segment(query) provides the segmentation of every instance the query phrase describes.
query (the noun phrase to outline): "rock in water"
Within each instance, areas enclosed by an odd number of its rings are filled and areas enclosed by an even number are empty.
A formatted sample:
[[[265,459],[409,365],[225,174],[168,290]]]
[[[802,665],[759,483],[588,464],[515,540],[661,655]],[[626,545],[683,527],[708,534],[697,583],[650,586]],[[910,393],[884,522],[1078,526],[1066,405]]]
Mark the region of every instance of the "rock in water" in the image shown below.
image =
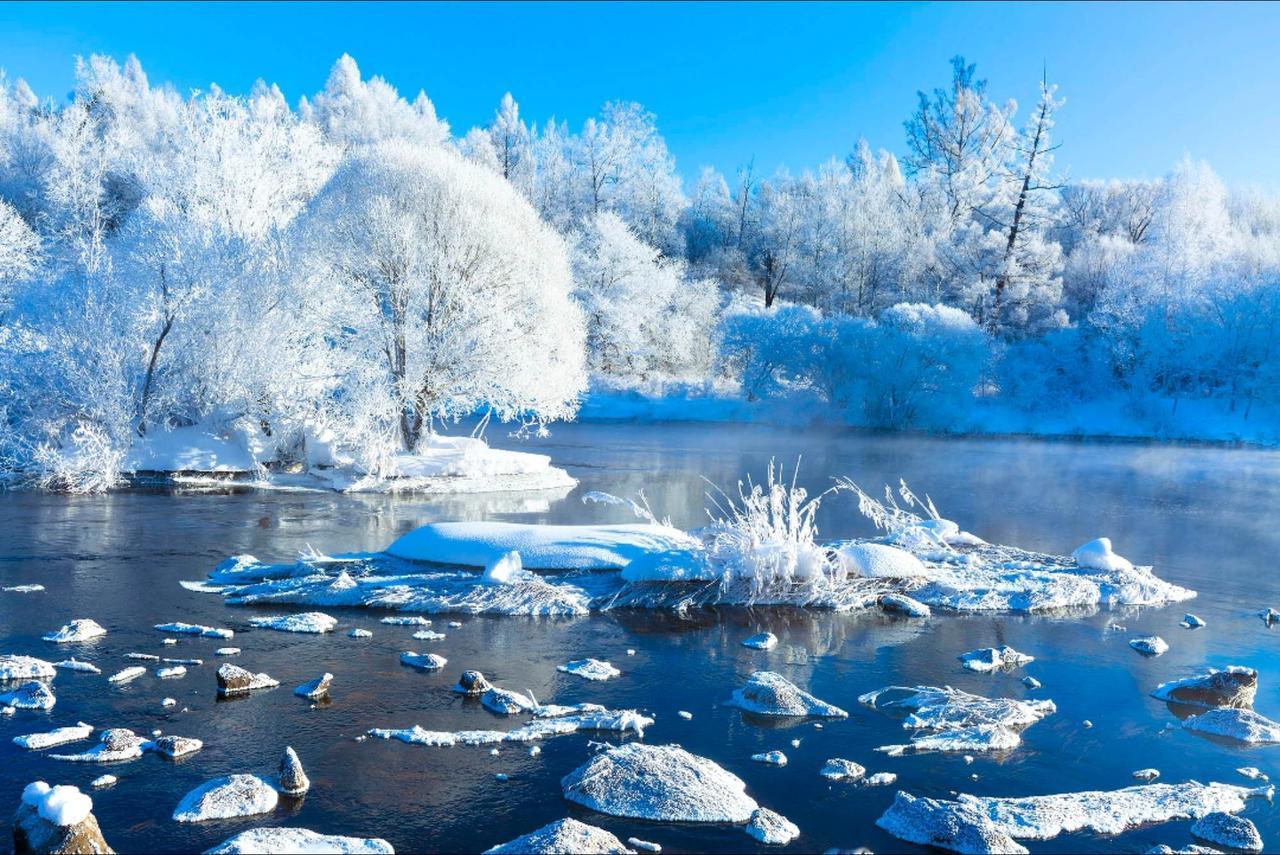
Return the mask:
[[[766,650],[773,648],[778,642],[777,636],[770,632],[762,632],[748,638],[741,642],[743,646],[748,647],[753,649]]]
[[[292,747],[286,747],[281,759],[279,769],[279,783],[281,792],[290,795],[302,795],[310,789],[310,782],[296,753]]]
[[[492,712],[502,715],[515,715],[531,710],[535,707],[534,701],[527,696],[517,692],[497,687],[491,687],[481,698],[481,702],[484,707]]]
[[[422,654],[410,651],[403,651],[399,657],[401,664],[423,670],[432,671],[439,670],[447,664],[447,659],[437,654],[431,653]]]
[[[1252,710],[1225,707],[1212,709],[1183,721],[1183,727],[1189,731],[1224,737],[1251,744],[1273,744],[1280,743],[1280,723],[1271,720]]]
[[[995,825],[977,809],[962,803],[946,802],[924,797],[916,797],[900,790],[889,810],[878,819],[876,824],[893,836],[905,841],[961,853],[1020,853],[1024,855],[1028,850]]]
[[[106,635],[106,629],[92,619],[76,619],[65,625],[55,632],[48,633],[42,636],[44,641],[56,643],[64,643],[83,642]]]
[[[469,696],[479,696],[490,690],[492,687],[481,672],[474,670],[466,670],[462,674],[458,683],[454,688],[454,692]]]
[[[177,736],[161,736],[148,743],[143,747],[155,751],[165,757],[175,760],[199,751],[203,746],[202,740]]]
[[[254,690],[278,686],[279,682],[264,673],[255,674],[241,667],[229,663],[225,663],[218,668],[216,675],[219,694],[225,697],[231,697],[245,695]]]
[[[1161,655],[1169,649],[1168,645],[1163,639],[1158,636],[1147,636],[1130,639],[1129,646],[1143,655],[1153,657]]]
[[[320,834],[304,828],[286,828],[272,827],[253,829],[239,833],[206,851],[205,855],[288,855],[301,852],[328,853],[339,853],[343,855],[394,855],[394,849],[388,841],[378,838],[363,838]]]
[[[857,780],[865,776],[865,767],[853,761],[839,758],[827,759],[825,766],[820,771],[821,776],[833,781],[844,780]]]
[[[931,617],[931,611],[928,606],[907,596],[899,594],[884,594],[879,599],[880,607],[888,612],[901,614],[909,617],[922,618]]]
[[[761,842],[770,845],[785,846],[800,835],[800,829],[785,817],[769,809],[761,807],[754,812],[745,830],[748,835]]]
[[[190,791],[181,801],[173,813],[173,820],[179,822],[198,822],[217,819],[226,819],[268,813],[275,809],[280,793],[259,775],[237,774],[211,780]]]
[[[295,689],[295,694],[302,697],[310,699],[317,699],[326,696],[330,687],[333,677],[331,673],[326,672],[322,676],[300,686]]]
[[[526,853],[546,853],[550,855],[572,855],[576,853],[610,855],[617,853],[633,853],[613,834],[603,829],[569,818],[558,820],[503,844],[485,850],[484,855],[522,855]]]
[[[43,781],[36,781],[26,787],[22,795],[22,802],[15,816],[13,828],[14,850],[17,855],[104,855],[113,851],[103,837],[97,821],[92,812],[92,800],[73,786],[61,786],[51,787]]]
[[[1223,812],[1214,812],[1206,815],[1193,824],[1190,830],[1193,835],[1203,840],[1220,845],[1232,850],[1255,852],[1264,852],[1264,843],[1256,827],[1252,821]]]
[[[777,673],[768,671],[755,671],[746,685],[736,690],[727,704],[755,714],[772,716],[821,717],[844,718],[849,715],[845,710],[829,704],[802,690]]]
[[[1033,662],[1035,657],[1021,653],[1008,645],[997,648],[985,648],[967,652],[959,656],[963,667],[968,670],[980,673],[986,673],[998,670],[1008,670]]]
[[[630,743],[599,753],[561,780],[565,798],[599,812],[617,816],[676,822],[713,822],[746,823],[759,806],[745,791],[745,782],[712,761],[692,754],[676,746],[658,746]]]
[[[1162,683],[1152,693],[1153,697],[1168,702],[1210,708],[1218,707],[1251,708],[1256,694],[1258,677],[1255,669],[1239,666],[1230,666],[1223,670],[1211,669],[1205,674]]]
[[[770,750],[772,751],[754,754],[751,759],[756,762],[779,766],[785,766],[788,761],[786,755],[782,752],[778,750]]]

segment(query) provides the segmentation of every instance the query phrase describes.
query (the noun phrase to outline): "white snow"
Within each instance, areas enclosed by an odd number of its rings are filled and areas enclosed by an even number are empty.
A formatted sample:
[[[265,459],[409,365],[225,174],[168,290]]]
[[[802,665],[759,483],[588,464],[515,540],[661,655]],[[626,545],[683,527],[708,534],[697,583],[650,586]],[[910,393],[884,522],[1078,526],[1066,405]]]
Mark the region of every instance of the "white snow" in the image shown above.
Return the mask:
[[[419,669],[431,671],[438,670],[444,667],[448,661],[445,657],[432,653],[419,653],[406,651],[401,653],[399,658],[401,663]]]
[[[1101,537],[1083,544],[1072,552],[1072,556],[1080,567],[1097,570],[1104,572],[1131,572],[1135,569],[1131,562],[1114,552],[1109,538]]]
[[[839,547],[836,552],[842,568],[851,575],[869,578],[887,578],[894,579],[927,577],[929,572],[923,563],[912,553],[896,547],[873,543],[864,543],[854,542]]]
[[[850,780],[857,780],[863,778],[866,773],[865,767],[853,761],[840,758],[832,758],[827,760],[819,773],[823,777],[831,781]]]
[[[165,429],[154,429],[135,441],[122,466],[124,472],[189,472],[230,474],[255,472],[258,463],[246,446],[243,436],[228,437],[209,424]]]
[[[173,813],[173,820],[179,822],[198,822],[217,819],[225,819],[269,813],[275,809],[279,795],[276,789],[267,781],[257,775],[236,774],[207,781],[185,795]]]
[[[241,648],[235,647],[221,647],[214,650],[214,655],[221,656],[229,656],[241,654]]]
[[[655,842],[646,841],[635,837],[629,837],[626,842],[628,846],[630,846],[639,851],[658,853],[662,852],[662,846]]]
[[[782,751],[776,750],[754,754],[751,758],[753,761],[765,764],[779,766],[784,766],[788,763],[786,755]]]
[[[745,829],[746,833],[753,838],[763,843],[770,845],[785,846],[800,835],[799,828],[785,817],[767,808],[760,807],[753,814]]]
[[[578,714],[535,719],[510,731],[488,730],[456,731],[430,731],[418,726],[402,729],[371,728],[365,735],[383,739],[395,739],[406,743],[431,747],[474,746],[504,743],[525,743],[583,731],[596,731],[623,734],[632,733],[642,737],[644,729],[653,723],[653,719],[632,710],[607,710],[599,709]]]
[[[94,674],[101,674],[101,669],[90,663],[78,660],[73,657],[72,658],[54,663],[56,668],[73,671]]]
[[[571,818],[565,818],[551,823],[507,842],[484,850],[484,855],[526,855],[530,853],[546,853],[550,855],[619,855],[632,852],[613,834],[605,830]]]
[[[96,778],[90,782],[90,786],[96,789],[112,786],[119,780],[115,775],[106,774]]]
[[[46,710],[51,709],[56,703],[56,698],[49,686],[41,682],[34,681],[24,683],[7,692],[0,692],[0,705],[8,705],[8,708]]]
[[[1030,690],[1035,690],[1042,687],[1042,682],[1029,675],[1023,678],[1022,683]]]
[[[764,650],[772,649],[778,642],[777,638],[773,633],[765,631],[752,636],[746,639],[741,642],[742,646],[748,647],[753,649]]]
[[[158,678],[165,679],[170,679],[183,677],[187,672],[186,666],[180,665],[172,665],[157,669],[155,673]]]
[[[84,642],[106,635],[106,629],[92,619],[84,619],[76,619],[66,624],[58,630],[43,635],[42,639],[47,642],[60,643]]]
[[[29,679],[53,679],[56,675],[55,666],[49,662],[29,656],[4,654],[0,656],[0,681],[9,681]]]
[[[135,652],[130,652],[125,654],[125,658],[133,660],[146,661],[158,661],[161,659],[158,655]]]
[[[372,632],[368,630],[360,628],[353,628],[348,632],[348,636],[352,638],[368,638],[373,636]]]
[[[849,715],[845,710],[825,702],[806,692],[775,672],[765,671],[755,671],[744,686],[736,690],[726,704],[754,714],[770,716],[823,717],[845,718]]]
[[[1009,670],[1033,662],[1035,657],[1021,653],[1008,645],[1004,645],[998,648],[984,648],[964,653],[958,657],[965,669],[976,672],[985,673],[993,672],[997,670]]]
[[[420,616],[389,616],[381,618],[380,622],[387,625],[406,626],[429,626],[433,623],[430,619]]]
[[[902,594],[884,594],[879,599],[880,606],[887,611],[915,618],[927,618],[932,616],[932,612],[928,606],[912,598]]]
[[[877,772],[864,779],[867,786],[886,786],[891,785],[896,782],[898,776],[894,773],[886,772]]]
[[[924,732],[912,734],[910,744],[882,746],[876,749],[894,756],[912,752],[934,751],[959,752],[1000,751],[1017,747],[1021,741],[1020,733],[1057,709],[1051,700],[1026,701],[1009,698],[987,698],[947,687],[918,686],[914,687],[893,686],[861,695],[860,703],[884,711],[909,713],[902,723],[905,729]]]
[[[264,827],[241,832],[206,851],[204,855],[292,855],[296,853],[320,853],[340,855],[393,855],[395,849],[384,839],[321,834],[304,828]]]
[[[691,712],[683,710],[677,711],[677,715],[681,718],[685,720],[692,720],[693,716]]]
[[[51,787],[43,781],[35,781],[24,788],[22,795],[22,803],[35,808],[40,817],[56,826],[65,827],[77,825],[90,816],[93,806],[91,798],[74,786],[60,785]]]
[[[1132,773],[1132,777],[1139,780],[1148,781],[1153,781],[1159,778],[1160,774],[1159,770],[1152,768],[1144,768],[1136,771]]]
[[[0,587],[0,591],[15,593],[33,593],[45,591],[45,586],[38,584],[25,584],[21,585]]]
[[[1185,729],[1202,734],[1225,737],[1249,744],[1273,744],[1280,743],[1280,724],[1252,710],[1227,707],[1208,710],[1200,715],[1193,716],[1183,721],[1182,725]]]
[[[513,583],[523,571],[523,565],[520,553],[513,549],[501,555],[487,563],[481,576],[481,581],[487,584],[505,585]]]
[[[1268,780],[1268,776],[1264,773],[1260,771],[1257,767],[1250,766],[1248,767],[1239,767],[1236,771],[1244,777],[1254,780]]]
[[[561,781],[566,799],[599,812],[616,816],[671,822],[713,822],[744,823],[750,820],[758,805],[745,791],[745,782],[712,761],[692,754],[676,746],[658,746],[630,743],[601,751]]]
[[[13,742],[21,747],[31,750],[39,750],[89,738],[94,729],[92,725],[81,722],[76,725],[57,728],[49,732],[28,734],[14,737]]]
[[[254,673],[229,663],[224,663],[217,671],[218,676],[228,682],[244,682],[247,678],[247,684],[224,689],[220,684],[218,690],[219,694],[225,696],[234,696],[243,695],[255,690],[279,687],[279,681],[264,673]]]
[[[249,618],[249,622],[252,626],[286,632],[320,634],[332,631],[337,623],[337,619],[320,612],[307,612],[282,616],[260,617]]]
[[[1232,851],[1264,852],[1264,842],[1254,823],[1248,819],[1221,812],[1214,812],[1202,817],[1191,826],[1191,834],[1200,839],[1223,846]]]
[[[141,757],[147,741],[130,730],[122,728],[102,730],[99,743],[91,748],[76,754],[49,754],[50,758],[62,761],[75,762],[117,762],[137,759]]]
[[[584,525],[580,526],[538,525],[492,522],[454,522],[430,524],[409,532],[386,549],[388,554],[405,559],[483,568],[496,559],[512,551],[520,552],[523,567],[540,570],[590,570],[623,568],[634,559],[650,553],[700,547],[699,541],[676,528],[650,524]]]
[[[1144,636],[1132,639],[1128,642],[1130,647],[1142,654],[1148,656],[1159,656],[1166,652],[1169,648],[1168,644],[1161,638],[1157,636]]]
[[[481,696],[481,705],[493,712],[502,715],[513,715],[533,710],[536,705],[534,701],[526,695],[513,691],[496,687],[492,687]]]
[[[429,629],[425,629],[413,633],[412,637],[417,640],[436,641],[446,639],[446,634]]]
[[[592,658],[574,660],[562,665],[557,666],[558,671],[578,676],[591,681],[604,681],[621,675],[621,671],[608,662]]]
[[[234,634],[233,630],[178,622],[170,622],[153,626],[157,631],[181,634],[201,635],[205,637],[225,639],[233,638]]]
[[[147,668],[144,666],[130,666],[119,671],[108,678],[109,682],[118,684],[128,682],[147,673]]]

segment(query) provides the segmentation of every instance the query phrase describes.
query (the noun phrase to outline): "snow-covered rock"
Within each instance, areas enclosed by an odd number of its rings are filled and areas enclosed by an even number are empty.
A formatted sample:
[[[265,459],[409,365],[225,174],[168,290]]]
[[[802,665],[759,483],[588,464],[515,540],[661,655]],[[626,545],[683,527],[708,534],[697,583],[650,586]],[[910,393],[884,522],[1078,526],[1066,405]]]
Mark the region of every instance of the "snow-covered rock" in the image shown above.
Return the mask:
[[[1035,690],[1042,687],[1042,682],[1029,675],[1023,678],[1022,683],[1030,690]]]
[[[891,785],[897,781],[897,777],[896,773],[886,772],[877,772],[865,778],[865,784],[868,786],[886,786]]]
[[[1161,683],[1152,693],[1153,697],[1171,703],[1210,708],[1221,707],[1251,708],[1256,694],[1258,677],[1255,669],[1239,666],[1229,666],[1224,670],[1208,669],[1208,673]]]
[[[1002,855],[1024,854],[1029,851],[976,809],[964,803],[918,797],[899,791],[892,805],[877,821],[877,825],[896,838],[915,844],[971,855],[998,853]]]
[[[741,642],[742,646],[754,649],[763,650],[771,649],[777,645],[778,641],[777,637],[773,633],[765,631],[754,635],[746,639]]]
[[[287,746],[283,753],[279,764],[278,777],[278,787],[282,793],[295,796],[305,794],[310,788],[310,781],[303,768],[300,759],[292,747]]]
[[[829,780],[838,781],[844,780],[855,781],[864,777],[866,773],[865,767],[853,761],[839,758],[830,758],[818,773],[823,777]]]
[[[574,660],[562,665],[557,666],[558,671],[581,677],[593,681],[604,681],[621,675],[621,671],[608,662],[592,658]]]
[[[216,674],[218,692],[221,696],[228,697],[247,695],[253,690],[273,688],[279,685],[279,681],[275,680],[265,673],[254,673],[230,663],[225,663],[218,668]]]
[[[760,842],[769,845],[785,846],[800,835],[800,829],[785,817],[767,808],[761,807],[754,812],[745,829],[748,835]]]
[[[710,822],[747,823],[759,805],[745,793],[745,782],[712,761],[692,754],[676,746],[659,746],[630,743],[599,752],[561,781],[566,799],[594,810],[610,815],[671,822]]]
[[[326,672],[321,676],[299,686],[295,689],[294,694],[309,699],[317,699],[326,696],[331,685],[333,677],[331,673]]]
[[[109,787],[118,782],[117,776],[108,774],[104,774],[96,778],[90,782],[90,787],[97,789]]]
[[[49,732],[27,734],[14,737],[12,741],[21,747],[31,750],[39,750],[89,738],[94,729],[92,725],[81,722],[76,725],[57,728]]]
[[[361,628],[353,628],[348,633],[348,637],[355,638],[369,638],[374,635],[371,631]]]
[[[175,760],[200,751],[204,743],[198,739],[176,736],[159,736],[143,745],[143,749],[153,751],[171,760]]]
[[[772,716],[821,717],[845,718],[848,714],[845,710],[823,701],[801,689],[776,672],[755,671],[744,686],[735,690],[726,704],[754,714]]]
[[[112,728],[101,731],[99,738],[99,743],[86,751],[76,754],[50,754],[49,758],[71,762],[120,762],[140,758],[148,741],[131,730],[124,728]]]
[[[928,606],[912,598],[902,594],[883,594],[879,599],[879,604],[885,611],[915,618],[927,618],[933,614]]]
[[[1139,780],[1148,781],[1153,781],[1159,778],[1160,774],[1159,770],[1152,768],[1144,768],[1136,771],[1132,773],[1132,777]]]
[[[1280,743],[1280,724],[1252,710],[1228,707],[1210,709],[1199,715],[1193,716],[1183,721],[1182,726],[1187,730],[1208,735],[1224,737],[1251,744],[1273,744]]]
[[[56,697],[49,686],[41,682],[31,681],[22,684],[7,692],[0,691],[0,706],[6,705],[10,708],[21,709],[44,710],[52,709],[56,702]]]
[[[78,660],[73,657],[72,658],[55,663],[56,668],[72,671],[93,674],[101,674],[101,669],[90,663]]]
[[[1190,613],[1186,613],[1180,623],[1184,628],[1200,628],[1206,625],[1205,621],[1194,614]]]
[[[179,822],[197,822],[219,819],[227,819],[269,813],[274,810],[278,802],[279,794],[269,782],[256,775],[236,774],[213,779],[192,790],[183,797],[173,814],[173,820]]]
[[[1083,544],[1072,552],[1072,556],[1079,567],[1106,572],[1132,572],[1134,568],[1131,562],[1114,552],[1109,538],[1101,537]]]
[[[249,618],[249,622],[252,626],[286,632],[320,634],[332,632],[338,621],[329,615],[319,612],[308,612],[282,616],[262,617]]]
[[[776,750],[754,754],[751,758],[753,761],[770,765],[781,766],[785,766],[788,761],[786,756],[782,751]]]
[[[842,545],[835,552],[843,570],[850,575],[868,578],[887,578],[894,579],[927,577],[930,573],[923,563],[912,553],[897,547],[874,543],[855,542]]]
[[[364,838],[321,834],[304,828],[264,827],[241,832],[206,851],[204,855],[293,855],[297,853],[336,853],[340,855],[394,855],[394,850],[390,843],[380,838]]]
[[[214,655],[219,656],[229,656],[238,655],[242,652],[240,647],[221,647],[214,650]]]
[[[621,855],[632,852],[616,836],[605,830],[571,818],[558,820],[512,840],[485,850],[483,855],[529,855],[534,852],[540,855],[596,855]]]
[[[505,585],[514,582],[517,576],[523,572],[523,565],[520,552],[513,550],[501,555],[487,563],[481,576],[481,580],[487,584]]]
[[[471,696],[479,696],[490,690],[492,687],[484,676],[482,672],[475,670],[464,670],[458,682],[452,690],[456,693]]]
[[[1223,812],[1213,812],[1202,817],[1193,824],[1190,830],[1193,835],[1203,840],[1223,846],[1233,851],[1264,852],[1264,842],[1258,830],[1252,821]]]
[[[92,813],[92,799],[74,786],[60,785],[51,787],[43,781],[35,781],[24,788],[20,805],[14,819],[13,838],[16,853],[109,853],[113,851],[104,839],[96,819]]]
[[[234,637],[234,630],[177,622],[155,624],[154,629],[163,632],[194,635],[212,638],[227,639]]]
[[[1169,648],[1168,644],[1158,636],[1144,636],[1132,639],[1128,642],[1130,647],[1143,655],[1152,657],[1159,656],[1166,652]]]
[[[446,634],[429,629],[425,629],[413,633],[412,637],[417,640],[438,641],[446,638]]]
[[[903,723],[903,728],[914,731],[909,744],[880,746],[877,750],[895,756],[911,752],[937,751],[954,752],[1001,751],[1017,747],[1021,741],[1021,731],[1057,710],[1051,700],[1028,701],[1009,698],[987,698],[947,687],[910,687],[894,686],[860,695],[859,702],[882,711],[909,713]]]
[[[53,679],[56,675],[55,666],[51,663],[37,658],[21,655],[6,655],[0,655],[0,681],[9,681],[39,679]]]
[[[1257,767],[1249,766],[1237,768],[1237,772],[1243,776],[1252,780],[1259,780],[1266,781],[1270,778]]]
[[[658,853],[662,852],[662,847],[659,843],[644,840],[634,837],[629,837],[626,842],[630,846],[639,851]]]
[[[402,664],[425,671],[433,671],[441,669],[446,665],[448,660],[444,657],[434,653],[420,653],[409,651],[400,652],[399,659]]]
[[[47,633],[41,637],[44,641],[56,643],[65,643],[84,642],[106,635],[106,629],[92,619],[85,618],[71,621],[56,631]]]
[[[1004,645],[997,648],[983,648],[961,654],[958,658],[966,670],[982,673],[987,673],[999,670],[1009,670],[1033,662],[1035,657],[1021,653],[1008,645]]]
[[[157,669],[155,673],[156,677],[163,679],[173,679],[183,677],[187,672],[186,666],[180,665],[172,665]]]
[[[492,687],[481,696],[481,704],[490,711],[501,715],[513,715],[531,711],[536,705],[533,699],[523,694],[513,691],[496,687]]]

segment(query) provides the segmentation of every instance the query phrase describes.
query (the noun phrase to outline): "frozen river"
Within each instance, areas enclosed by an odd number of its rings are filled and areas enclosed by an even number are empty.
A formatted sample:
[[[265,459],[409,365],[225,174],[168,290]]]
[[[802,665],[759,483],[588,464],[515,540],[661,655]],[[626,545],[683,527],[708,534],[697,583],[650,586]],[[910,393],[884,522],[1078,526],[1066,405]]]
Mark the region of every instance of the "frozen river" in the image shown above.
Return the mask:
[[[559,780],[590,756],[591,734],[546,739],[537,758],[521,746],[430,748],[356,737],[372,727],[460,730],[511,726],[449,691],[463,668],[481,669],[495,684],[531,692],[540,700],[648,710],[657,718],[644,741],[679,744],[743,777],[754,799],[795,821],[803,833],[790,850],[869,847],[876,851],[914,851],[873,825],[900,790],[947,799],[955,792],[1001,796],[1129,787],[1138,768],[1157,767],[1164,783],[1192,779],[1245,785],[1237,766],[1280,775],[1280,748],[1245,748],[1196,736],[1148,692],[1162,681],[1231,663],[1260,670],[1256,710],[1280,719],[1280,637],[1254,615],[1264,606],[1280,607],[1280,453],[1215,448],[919,438],[710,425],[591,425],[558,426],[551,438],[517,446],[547,453],[581,483],[572,493],[436,498],[273,493],[192,494],[128,493],[82,498],[30,493],[0,494],[0,585],[43,584],[43,594],[0,593],[0,652],[92,660],[105,674],[58,673],[55,709],[0,718],[0,813],[16,807],[22,786],[35,779],[81,785],[108,771],[120,782],[91,795],[106,838],[118,851],[200,850],[256,825],[297,825],[328,833],[385,837],[400,851],[479,851],[567,815],[677,851],[767,850],[735,827],[658,824],[595,815],[563,800]],[[739,608],[683,614],[617,611],[585,618],[464,617],[438,642],[413,641],[413,627],[384,626],[372,610],[323,609],[340,620],[337,632],[320,637],[250,628],[250,616],[298,609],[236,607],[180,587],[234,553],[285,562],[309,546],[326,553],[380,549],[408,530],[429,521],[494,519],[524,522],[632,522],[625,509],[579,502],[589,489],[631,497],[642,488],[656,514],[685,529],[705,524],[707,480],[730,490],[746,475],[761,479],[772,457],[790,466],[801,457],[799,481],[816,493],[843,475],[874,491],[901,478],[933,498],[942,514],[990,541],[1061,554],[1096,536],[1110,536],[1119,552],[1201,595],[1165,608],[1108,610],[1070,619],[1020,615],[951,616],[912,621],[873,611],[851,614]],[[858,695],[892,684],[953,686],[988,696],[1052,698],[1058,710],[1025,732],[1022,747],[1000,756],[882,755],[873,747],[906,741],[899,720],[858,705]],[[181,795],[206,779],[236,772],[272,772],[285,744],[295,747],[312,779],[312,792],[265,818],[186,825],[169,819]],[[80,722],[201,738],[205,749],[177,764],[149,755],[109,767],[63,763],[13,745],[10,737]],[[847,720],[769,726],[721,703],[758,668],[770,668],[851,714]],[[1155,844],[1188,845],[1190,822],[1174,822],[1109,838],[1077,834],[1027,846],[1033,851],[1144,851]],[[215,700],[213,649],[228,643],[244,648],[236,663],[280,679],[281,688],[225,703]],[[127,651],[206,660],[178,680],[140,679],[109,688],[105,676],[127,665]],[[975,675],[955,659],[963,651],[1003,644],[1034,655],[1037,661],[1011,674]],[[874,788],[826,781],[817,773],[829,756],[898,774],[896,786]],[[847,494],[824,503],[818,521],[823,538],[872,534]],[[94,644],[53,646],[39,637],[73,618],[93,618],[109,631]],[[168,647],[151,625],[171,620],[234,628],[234,642],[185,637]],[[611,660],[624,675],[600,684],[557,672],[556,665],[588,656]],[[331,703],[314,708],[291,689],[327,670],[335,674]],[[450,661],[441,673],[420,673],[397,664],[405,649],[438,651]],[[1280,846],[1280,816],[1256,799],[1246,809],[1270,847]],[[1163,636],[1171,650],[1144,659],[1126,641],[1147,633]],[[772,651],[747,650],[739,642],[764,629],[780,638]],[[776,748],[788,754],[785,768],[753,763],[750,755]],[[1208,622],[1196,631],[1177,625],[1187,610]],[[1020,682],[1029,673],[1044,684],[1033,694]],[[348,638],[356,626],[373,631],[370,639]]]

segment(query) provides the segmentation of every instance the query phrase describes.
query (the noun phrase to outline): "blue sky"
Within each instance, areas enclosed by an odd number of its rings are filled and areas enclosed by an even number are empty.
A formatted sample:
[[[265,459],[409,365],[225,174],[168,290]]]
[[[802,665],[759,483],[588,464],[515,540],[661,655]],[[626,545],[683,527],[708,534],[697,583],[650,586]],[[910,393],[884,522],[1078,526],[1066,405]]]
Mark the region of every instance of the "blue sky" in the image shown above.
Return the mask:
[[[1209,161],[1229,183],[1280,190],[1280,4],[676,4],[406,4],[0,3],[0,62],[11,77],[24,76],[41,95],[63,96],[71,85],[75,54],[137,55],[153,81],[168,81],[183,91],[216,82],[228,91],[246,92],[258,76],[279,84],[291,101],[320,88],[335,57],[350,52],[366,74],[382,74],[410,97],[423,87],[457,132],[487,121],[503,92],[512,90],[528,120],[567,119],[575,128],[608,99],[637,100],[654,112],[684,175],[694,177],[702,164],[730,173],[752,156],[765,172],[784,165],[795,172],[848,151],[859,136],[899,153],[903,149],[903,121],[914,107],[916,90],[945,84],[950,56],[962,52],[990,80],[991,94],[1030,106],[1043,67],[1068,101],[1059,118],[1059,163],[1073,177],[1150,177],[1164,173],[1184,152]]]

